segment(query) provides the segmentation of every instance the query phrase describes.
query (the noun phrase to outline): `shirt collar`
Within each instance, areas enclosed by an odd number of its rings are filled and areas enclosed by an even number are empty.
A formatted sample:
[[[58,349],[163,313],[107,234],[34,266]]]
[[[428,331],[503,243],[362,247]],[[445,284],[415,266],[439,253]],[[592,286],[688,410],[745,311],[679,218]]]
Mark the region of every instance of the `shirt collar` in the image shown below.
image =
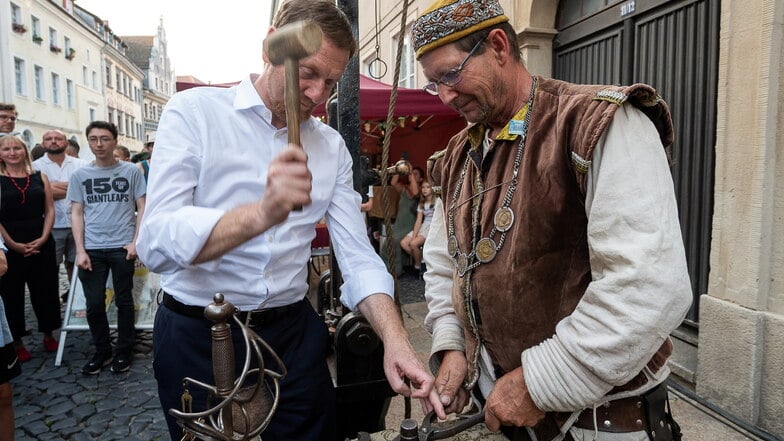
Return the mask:
[[[513,117],[502,129],[495,137],[495,141],[514,141],[521,135],[510,132],[510,126],[512,121],[516,120],[521,121],[525,120],[528,108],[527,102],[523,107],[519,109]],[[482,145],[487,127],[485,124],[477,123],[472,126],[468,131],[468,138],[472,148],[477,148]]]
[[[65,154],[64,157],[63,164],[73,162],[74,162],[78,159]],[[56,162],[52,160],[49,156],[48,152],[41,157],[45,162],[53,164],[56,164]]]
[[[271,123],[272,117],[272,112],[266,105],[261,98],[258,91],[254,88],[254,81],[258,78],[259,74],[250,74],[236,86],[236,93],[233,104],[235,110],[251,109],[269,123]],[[303,128],[312,124],[313,117],[311,116],[309,119],[301,122],[299,127]]]
[[[258,75],[250,74],[236,86],[236,95],[233,104],[234,108],[238,110],[259,107],[266,110],[267,108],[254,86],[253,81]]]

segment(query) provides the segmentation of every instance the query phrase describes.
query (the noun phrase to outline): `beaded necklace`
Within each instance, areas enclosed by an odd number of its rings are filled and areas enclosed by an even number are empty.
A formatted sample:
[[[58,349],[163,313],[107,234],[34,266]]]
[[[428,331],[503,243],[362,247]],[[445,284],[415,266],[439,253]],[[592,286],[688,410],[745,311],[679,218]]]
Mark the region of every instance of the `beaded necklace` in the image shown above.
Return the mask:
[[[463,295],[464,309],[468,317],[471,332],[476,341],[470,361],[472,368],[470,377],[465,379],[464,385],[467,390],[472,390],[479,378],[479,362],[482,340],[473,306],[473,293],[471,287],[472,270],[481,264],[492,261],[504,244],[506,234],[511,228],[514,222],[514,213],[509,206],[517,186],[519,169],[521,163],[533,109],[533,103],[538,81],[534,77],[521,134],[520,133],[513,167],[513,175],[501,205],[494,215],[494,224],[488,236],[476,241],[477,233],[480,229],[479,219],[481,200],[476,198],[495,186],[485,190],[480,176],[476,177],[475,186],[479,191],[468,199],[474,202],[472,211],[472,249],[467,253],[461,250],[455,232],[454,220],[456,208],[466,202],[457,203],[471,159],[468,155],[452,196],[447,216],[448,252],[457,269],[458,275],[463,278],[461,290]],[[499,233],[497,241],[493,238]]]
[[[26,192],[30,186],[31,178],[28,173],[26,177],[26,182],[24,187],[20,187],[16,182],[16,178],[8,176],[10,180],[13,185],[21,194],[21,200],[20,204],[25,204],[26,200]]]

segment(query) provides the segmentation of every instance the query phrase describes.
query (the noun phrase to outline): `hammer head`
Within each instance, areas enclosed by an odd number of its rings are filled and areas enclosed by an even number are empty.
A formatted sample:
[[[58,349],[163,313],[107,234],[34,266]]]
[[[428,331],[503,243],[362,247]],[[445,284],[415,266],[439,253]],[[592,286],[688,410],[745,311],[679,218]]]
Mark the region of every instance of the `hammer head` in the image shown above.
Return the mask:
[[[263,44],[264,52],[272,65],[278,65],[283,64],[286,59],[291,59],[298,60],[309,56],[318,51],[322,43],[322,30],[317,24],[311,21],[299,21],[284,25],[278,28],[265,39]]]

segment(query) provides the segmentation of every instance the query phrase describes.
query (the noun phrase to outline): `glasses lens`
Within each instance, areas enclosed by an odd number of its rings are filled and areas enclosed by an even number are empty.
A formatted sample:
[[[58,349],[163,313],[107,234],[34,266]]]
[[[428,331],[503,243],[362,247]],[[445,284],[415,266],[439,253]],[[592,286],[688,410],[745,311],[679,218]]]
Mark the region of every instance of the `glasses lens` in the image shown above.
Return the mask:
[[[437,83],[433,82],[432,82],[430,83],[429,83],[423,87],[424,91],[432,95],[438,95],[438,87]]]
[[[443,84],[447,86],[452,87],[458,83],[461,79],[460,75],[460,71],[456,70],[453,70],[448,72],[443,75],[440,81]]]

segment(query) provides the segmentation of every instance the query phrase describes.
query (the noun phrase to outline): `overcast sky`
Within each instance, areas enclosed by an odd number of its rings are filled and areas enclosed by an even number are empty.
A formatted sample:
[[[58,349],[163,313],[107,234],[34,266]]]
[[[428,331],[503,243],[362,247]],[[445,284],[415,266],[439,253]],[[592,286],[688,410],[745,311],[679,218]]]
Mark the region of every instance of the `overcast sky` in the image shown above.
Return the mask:
[[[107,21],[116,35],[155,35],[162,15],[168,43],[168,54],[177,75],[191,75],[207,83],[219,83],[242,80],[249,72],[260,72],[263,64],[261,57],[262,43],[268,29],[271,0],[220,0],[213,2],[204,2],[189,0],[76,0],[76,4]]]

